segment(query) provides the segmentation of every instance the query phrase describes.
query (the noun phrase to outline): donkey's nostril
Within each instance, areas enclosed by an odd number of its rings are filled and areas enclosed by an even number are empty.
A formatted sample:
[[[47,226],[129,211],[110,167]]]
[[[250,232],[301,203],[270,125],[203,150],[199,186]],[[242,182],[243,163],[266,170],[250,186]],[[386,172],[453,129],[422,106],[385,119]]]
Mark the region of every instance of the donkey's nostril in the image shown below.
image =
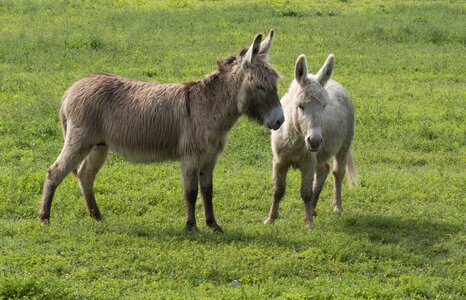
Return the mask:
[[[267,123],[269,127],[270,128],[274,130],[278,130],[284,122],[284,120],[285,120],[283,116],[280,118],[275,120],[270,123]]]
[[[322,141],[322,137],[307,137],[306,141],[307,143],[307,145],[310,151],[317,151]]]
[[[281,118],[276,121],[276,123],[279,127],[280,126],[282,125],[284,121],[284,117]]]

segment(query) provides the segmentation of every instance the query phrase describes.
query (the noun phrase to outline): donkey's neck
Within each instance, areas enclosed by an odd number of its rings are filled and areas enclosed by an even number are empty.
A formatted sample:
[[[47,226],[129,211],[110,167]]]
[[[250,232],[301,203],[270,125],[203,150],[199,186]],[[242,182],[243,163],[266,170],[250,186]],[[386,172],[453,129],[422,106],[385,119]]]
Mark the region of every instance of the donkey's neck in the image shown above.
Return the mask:
[[[200,116],[196,121],[201,130],[205,130],[210,136],[224,135],[229,132],[241,115],[238,109],[238,94],[244,77],[224,71],[216,71],[206,76],[203,80],[192,84],[190,91],[192,110]]]

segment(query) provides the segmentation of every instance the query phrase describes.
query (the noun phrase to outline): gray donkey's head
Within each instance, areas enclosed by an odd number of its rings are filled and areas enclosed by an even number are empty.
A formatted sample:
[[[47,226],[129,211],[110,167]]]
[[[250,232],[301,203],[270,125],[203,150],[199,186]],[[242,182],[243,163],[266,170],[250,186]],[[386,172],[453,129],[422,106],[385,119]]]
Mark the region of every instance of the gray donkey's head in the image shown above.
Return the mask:
[[[262,35],[258,34],[249,48],[243,50],[239,57],[234,59],[236,59],[235,63],[238,73],[242,73],[243,80],[240,87],[238,99],[238,109],[240,113],[245,115],[261,124],[263,124],[271,129],[277,130],[284,123],[284,115],[277,92],[277,81],[280,77],[277,71],[271,65],[268,61],[268,52],[271,46],[274,34],[272,29],[266,39],[262,42]]]
[[[322,67],[316,75],[308,74],[308,69],[305,55],[300,55],[297,60],[295,68],[295,79],[297,83],[297,89],[292,109],[293,113],[293,123],[295,127],[304,137],[306,146],[309,151],[316,152],[322,142],[322,123],[323,115],[325,111],[325,107],[329,101],[329,97],[325,86],[330,78],[334,67],[334,57],[331,53]]]

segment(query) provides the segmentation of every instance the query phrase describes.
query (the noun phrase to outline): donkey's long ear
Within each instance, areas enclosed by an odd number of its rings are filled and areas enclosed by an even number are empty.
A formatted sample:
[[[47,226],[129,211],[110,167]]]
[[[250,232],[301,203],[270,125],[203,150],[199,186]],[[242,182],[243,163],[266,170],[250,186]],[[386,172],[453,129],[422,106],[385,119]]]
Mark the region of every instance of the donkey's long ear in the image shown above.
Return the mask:
[[[274,35],[274,29],[271,29],[268,35],[264,41],[263,40],[260,46],[260,53],[265,54],[267,54],[272,44],[273,39]]]
[[[252,44],[247,51],[244,57],[243,66],[247,66],[251,64],[259,52],[262,38],[262,34],[258,34],[255,38]]]
[[[334,58],[333,54],[330,54],[322,67],[319,71],[316,76],[319,83],[323,86],[325,86],[330,78],[333,71],[334,65]]]
[[[295,65],[295,78],[300,85],[303,85],[308,74],[308,70],[306,58],[304,54],[301,54],[298,58]]]

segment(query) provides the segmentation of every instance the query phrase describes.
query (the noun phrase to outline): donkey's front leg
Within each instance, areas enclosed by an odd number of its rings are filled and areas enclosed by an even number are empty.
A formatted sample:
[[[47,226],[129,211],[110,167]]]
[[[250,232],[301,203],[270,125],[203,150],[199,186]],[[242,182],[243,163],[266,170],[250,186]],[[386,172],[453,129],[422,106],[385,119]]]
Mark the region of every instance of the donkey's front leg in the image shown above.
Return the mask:
[[[273,195],[272,204],[269,212],[267,217],[264,222],[264,224],[270,224],[274,222],[278,218],[279,212],[279,205],[285,193],[286,187],[286,179],[287,173],[289,166],[289,162],[284,162],[274,159],[273,164]]]
[[[188,164],[184,163],[182,165],[182,171],[184,194],[186,204],[187,212],[187,216],[186,227],[188,231],[197,233],[198,229],[196,225],[195,212],[195,205],[197,197],[198,191],[198,183],[199,171],[195,168],[191,168]]]
[[[327,177],[329,173],[330,168],[328,163],[323,163],[325,164],[320,164],[316,169],[314,180],[314,184],[312,192],[312,204],[314,208],[314,216],[317,216],[316,210],[317,204],[320,194],[322,190]]]
[[[222,233],[223,231],[221,227],[217,223],[214,215],[212,199],[213,197],[213,172],[215,165],[215,161],[208,163],[205,167],[201,169],[200,174],[200,182],[201,192],[204,204],[205,214],[205,218],[206,224],[216,232]]]
[[[305,207],[305,224],[308,229],[313,229],[315,226],[313,222],[313,219],[316,214],[314,204],[311,200],[312,196],[312,190],[314,174],[314,168],[310,164],[306,164],[300,167],[301,173],[301,196],[303,200]]]

